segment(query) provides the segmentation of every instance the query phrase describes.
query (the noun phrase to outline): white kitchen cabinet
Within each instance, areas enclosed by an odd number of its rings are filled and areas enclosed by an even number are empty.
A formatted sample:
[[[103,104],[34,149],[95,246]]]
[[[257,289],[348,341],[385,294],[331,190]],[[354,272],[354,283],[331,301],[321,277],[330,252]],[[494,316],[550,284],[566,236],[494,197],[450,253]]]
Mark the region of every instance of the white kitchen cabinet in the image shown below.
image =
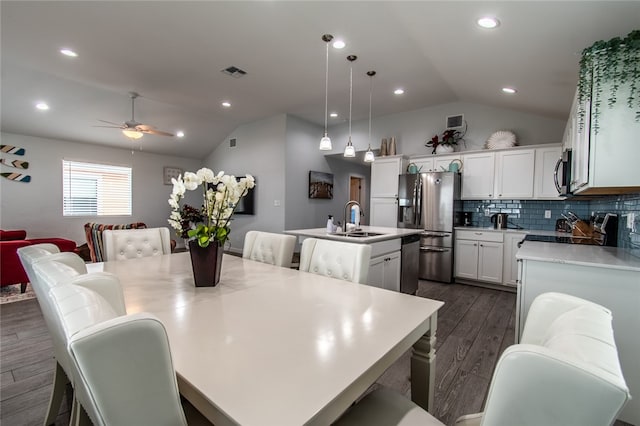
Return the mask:
[[[525,237],[527,233],[521,233],[507,232],[504,234],[503,273],[503,284],[515,287],[518,281],[518,269],[516,255],[519,248],[518,245]]]
[[[399,175],[405,173],[405,159],[401,156],[391,156],[387,157],[378,157],[371,165],[371,197],[397,197],[398,191]]]
[[[399,292],[400,288],[401,256],[401,251],[396,251],[394,252],[371,258],[368,276],[368,284],[377,287]]]
[[[638,368],[640,357],[640,339],[637,334],[640,329],[640,317],[637,312],[640,305],[640,265],[638,260],[621,249],[574,245],[569,245],[565,248],[551,247],[537,250],[526,242],[518,255],[521,259],[522,269],[517,291],[516,310],[516,344],[520,339],[531,303],[539,295],[546,292],[559,292],[583,298],[602,305],[611,310],[613,320],[612,324],[623,374],[634,398],[628,402],[618,418],[632,424],[640,424],[640,399],[634,397],[640,394],[640,368]],[[566,246],[561,243],[552,246]]]
[[[489,199],[494,198],[494,174],[495,154],[492,152],[481,152],[483,153],[463,154],[461,158],[463,162],[462,177],[462,188],[461,199]]]
[[[618,102],[610,108],[604,99],[599,111],[598,122],[599,129],[597,133],[594,124],[594,111],[589,101],[586,102],[584,124],[582,129],[576,124],[577,129],[573,140],[571,189],[575,194],[588,195],[634,193],[640,192],[640,167],[638,167],[638,158],[640,158],[640,145],[637,140],[640,133],[640,122],[635,119],[637,109],[627,107],[626,100],[629,95],[629,87],[620,87],[617,94]],[[609,88],[606,82],[603,86],[603,93],[609,93]],[[570,116],[570,120],[578,120]]]
[[[467,231],[457,231],[455,238],[455,277],[460,278],[502,284],[503,270],[503,232]]]
[[[557,162],[562,158],[562,149],[559,145],[554,147],[540,148],[535,148],[535,162],[534,185],[534,199],[561,199],[554,181],[554,173]]]
[[[454,160],[461,160],[461,155],[446,155],[438,156],[434,157],[434,171],[447,171],[450,163]]]
[[[396,197],[373,198],[373,196],[370,201],[370,226],[394,227],[393,228],[397,227],[398,205],[398,201]]]
[[[410,159],[409,164],[413,163],[416,165],[420,173],[425,172],[430,172],[434,171],[434,157],[416,157]]]
[[[525,150],[508,150],[497,152],[495,159],[495,177],[494,198],[507,199],[533,198],[535,153],[535,149],[527,149]]]

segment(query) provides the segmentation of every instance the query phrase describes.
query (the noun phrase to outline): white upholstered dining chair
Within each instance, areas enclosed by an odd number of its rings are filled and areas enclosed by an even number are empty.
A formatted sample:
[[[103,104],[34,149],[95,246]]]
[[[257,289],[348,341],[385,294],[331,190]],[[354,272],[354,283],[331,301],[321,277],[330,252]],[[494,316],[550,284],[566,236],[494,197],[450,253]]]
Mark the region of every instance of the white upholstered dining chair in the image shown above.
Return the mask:
[[[248,231],[245,235],[242,258],[289,268],[292,264],[292,260],[296,242],[296,237],[292,235],[288,235],[258,231]]]
[[[118,279],[112,274],[100,272],[87,274],[85,263],[77,254],[68,252],[46,254],[46,249],[38,254],[37,246],[29,246],[27,250],[19,254],[28,274],[42,312],[44,320],[52,340],[54,356],[56,363],[53,385],[49,406],[45,418],[45,425],[54,424],[68,383],[75,387],[71,373],[71,364],[66,347],[68,343],[65,334],[59,325],[49,295],[50,289],[71,283],[88,288],[94,289],[108,299],[114,311],[121,315],[126,314],[123,295]],[[75,410],[77,405],[74,397],[73,405]]]
[[[365,284],[367,281],[371,251],[371,246],[367,244],[361,244],[321,239],[308,238],[303,241],[300,258],[300,271],[309,272],[334,278],[357,283]]]
[[[612,326],[612,315],[608,309],[583,299],[560,293],[546,293],[537,297],[531,305],[520,343],[507,348],[500,357],[494,371],[483,412],[460,417],[456,422],[457,426],[480,425],[484,426],[505,425],[538,426],[599,426],[612,424],[631,396],[621,371]],[[335,424],[340,426],[361,425],[441,425],[439,421],[406,398],[387,389],[370,392]]]
[[[122,316],[99,294],[87,288],[70,284],[52,288],[49,294],[58,323],[68,343],[66,348],[70,360],[76,398],[84,410],[78,410],[77,416],[78,422],[97,426],[120,425],[187,425],[186,417],[182,408],[166,330],[160,321],[150,314],[142,313]]]
[[[171,242],[169,229],[165,227],[157,228],[130,229],[114,230],[107,230],[103,231],[104,256],[104,261],[121,260],[167,254],[171,254]]]

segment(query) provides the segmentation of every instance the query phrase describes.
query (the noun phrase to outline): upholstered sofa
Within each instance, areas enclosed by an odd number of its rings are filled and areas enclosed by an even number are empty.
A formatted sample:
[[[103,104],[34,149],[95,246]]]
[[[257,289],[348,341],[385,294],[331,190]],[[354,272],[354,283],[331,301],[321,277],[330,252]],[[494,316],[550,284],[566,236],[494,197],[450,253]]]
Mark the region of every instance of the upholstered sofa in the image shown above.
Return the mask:
[[[57,246],[61,252],[72,252],[76,250],[76,242],[61,238],[49,238],[27,239],[27,232],[24,230],[0,230],[0,286],[4,286],[16,284],[21,284],[21,292],[24,293],[29,280],[17,254],[19,248],[35,244],[46,243],[51,243]]]

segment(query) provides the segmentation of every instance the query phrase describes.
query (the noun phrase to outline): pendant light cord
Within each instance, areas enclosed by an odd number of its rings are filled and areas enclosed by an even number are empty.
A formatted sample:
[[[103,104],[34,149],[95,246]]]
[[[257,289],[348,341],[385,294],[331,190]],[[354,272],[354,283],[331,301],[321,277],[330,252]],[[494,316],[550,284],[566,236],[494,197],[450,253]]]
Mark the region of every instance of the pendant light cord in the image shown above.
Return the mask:
[[[369,110],[369,122],[368,139],[369,151],[371,148],[370,146],[371,142],[371,132],[372,104],[372,91],[373,77],[371,74],[370,79],[370,89]]]
[[[351,141],[351,135],[352,107],[352,73],[353,75],[352,68],[352,64],[350,67],[350,91],[349,118],[349,141]]]
[[[324,124],[325,136],[327,133],[327,126],[328,106],[328,84],[329,62],[328,64],[329,56],[329,42],[326,42],[326,61],[325,84],[325,117]]]

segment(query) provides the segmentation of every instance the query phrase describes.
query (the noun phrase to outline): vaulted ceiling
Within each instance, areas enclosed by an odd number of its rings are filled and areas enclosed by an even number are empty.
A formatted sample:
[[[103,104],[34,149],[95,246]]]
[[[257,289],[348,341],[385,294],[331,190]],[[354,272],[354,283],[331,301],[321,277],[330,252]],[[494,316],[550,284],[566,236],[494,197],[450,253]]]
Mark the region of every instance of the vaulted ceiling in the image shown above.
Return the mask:
[[[478,103],[563,119],[567,116],[577,79],[580,51],[597,40],[623,36],[639,26],[640,2],[590,1],[511,1],[507,2],[457,1],[341,1],[163,1],[82,1],[1,1],[1,131],[118,147],[139,147],[148,152],[202,158],[239,125],[286,112],[322,126],[324,121],[325,44],[320,37],[327,32],[347,43],[343,50],[329,48],[329,110],[339,112],[339,118],[329,120],[329,126],[342,123],[348,115],[349,64],[345,57],[354,53],[353,120],[368,117],[369,83],[366,71],[375,70],[373,116],[380,116],[455,101]],[[121,123],[131,119],[130,91],[140,92],[135,109],[135,120],[170,132],[185,131],[185,138],[148,135],[133,143],[117,129],[95,127],[102,120]],[[493,15],[501,21],[497,29],[485,30],[474,23],[482,15]],[[239,79],[220,72],[231,65],[248,73]],[[58,53],[63,46],[75,50],[79,57],[69,58]],[[49,111],[37,111],[33,105],[42,99],[50,105]],[[517,87],[516,95],[505,95],[500,89],[505,86]],[[394,88],[405,88],[405,95],[393,95]],[[222,108],[221,101],[229,101],[232,107]]]

